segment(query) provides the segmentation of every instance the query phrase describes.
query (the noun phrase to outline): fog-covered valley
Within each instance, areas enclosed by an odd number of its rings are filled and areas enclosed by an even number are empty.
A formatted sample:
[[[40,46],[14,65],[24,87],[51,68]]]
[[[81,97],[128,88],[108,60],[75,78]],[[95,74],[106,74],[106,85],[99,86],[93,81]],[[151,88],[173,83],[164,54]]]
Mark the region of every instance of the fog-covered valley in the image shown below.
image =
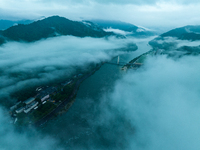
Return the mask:
[[[127,0],[105,1],[94,0],[80,1],[75,0],[57,1],[53,0],[49,1],[43,0],[38,1],[32,0],[6,1],[0,0],[0,125],[0,150],[38,150],[42,149],[49,150],[158,150],[200,150],[199,142],[200,136],[199,124],[200,102],[200,82],[199,78],[200,74],[200,24],[199,12],[200,2],[195,0],[190,1],[166,0],[131,1]]]
[[[126,46],[131,40],[129,39],[117,39],[113,37],[108,39],[80,38],[69,36],[68,37],[62,36],[64,37],[53,38],[36,42],[30,44],[24,43],[12,42],[4,45],[0,48],[1,58],[0,69],[1,67],[1,86],[0,84],[1,91],[1,95],[0,93],[2,99],[8,98],[7,101],[9,101],[9,95],[17,90],[27,89],[29,87],[34,87],[39,86],[44,83],[48,84],[48,82],[64,77],[69,77],[75,73],[77,66],[84,70],[92,63],[99,63],[103,61],[107,61],[123,52],[115,50]]]

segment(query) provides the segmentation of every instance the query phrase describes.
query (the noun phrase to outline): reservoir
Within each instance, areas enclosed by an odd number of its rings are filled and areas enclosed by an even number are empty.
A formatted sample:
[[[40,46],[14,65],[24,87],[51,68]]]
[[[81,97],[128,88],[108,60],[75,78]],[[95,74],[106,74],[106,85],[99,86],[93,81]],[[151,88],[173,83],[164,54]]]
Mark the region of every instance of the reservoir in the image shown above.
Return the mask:
[[[77,94],[76,100],[69,110],[65,113],[49,121],[43,126],[39,130],[44,134],[53,137],[62,145],[67,149],[122,149],[126,148],[126,140],[123,138],[127,133],[134,132],[134,129],[129,128],[128,124],[123,118],[120,114],[111,122],[105,125],[106,120],[101,120],[104,118],[101,114],[106,114],[104,111],[104,106],[105,108],[109,107],[109,100],[106,99],[106,95],[113,91],[116,81],[123,77],[126,72],[121,70],[121,66],[114,65],[105,63],[102,67],[91,76],[84,81],[81,85]],[[151,48],[148,44],[149,39],[134,42],[138,45],[138,50],[133,52],[127,53],[120,56],[120,62],[128,62],[134,58],[150,50]],[[111,62],[117,62],[118,58],[114,58]]]

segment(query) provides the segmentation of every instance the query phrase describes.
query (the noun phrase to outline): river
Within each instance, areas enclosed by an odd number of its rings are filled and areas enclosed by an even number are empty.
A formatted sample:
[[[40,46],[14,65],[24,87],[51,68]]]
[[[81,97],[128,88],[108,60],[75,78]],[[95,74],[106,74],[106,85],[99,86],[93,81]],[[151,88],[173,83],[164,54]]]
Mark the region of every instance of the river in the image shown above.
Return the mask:
[[[102,104],[102,99],[104,99],[104,95],[112,91],[116,81],[120,79],[126,72],[122,71],[120,66],[109,64],[104,64],[100,69],[82,83],[80,87],[75,101],[71,108],[67,112],[62,115],[57,117],[54,119],[47,122],[44,126],[39,129],[44,134],[52,136],[58,140],[59,144],[63,145],[67,149],[94,149],[98,147],[100,149],[122,149],[126,147],[126,141],[118,137],[123,136],[124,132],[120,132],[127,128],[123,123],[120,130],[114,124],[114,122],[112,126],[105,126],[101,124],[101,112],[103,111]],[[152,48],[147,44],[149,40],[144,40],[136,42],[138,50],[134,52],[124,54],[120,56],[120,61],[123,62],[129,62],[129,61],[145,52],[149,51]],[[113,62],[117,62],[117,58],[110,61]],[[107,104],[105,99],[103,105]],[[119,116],[119,120],[124,119]]]

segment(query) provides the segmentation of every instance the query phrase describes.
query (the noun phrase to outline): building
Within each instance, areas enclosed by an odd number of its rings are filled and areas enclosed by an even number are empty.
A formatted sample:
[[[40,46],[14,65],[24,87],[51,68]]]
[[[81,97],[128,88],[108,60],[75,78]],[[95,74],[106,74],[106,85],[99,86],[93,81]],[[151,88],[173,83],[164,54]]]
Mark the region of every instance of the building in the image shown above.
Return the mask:
[[[42,98],[41,97],[41,102],[43,102],[44,101],[50,97],[49,94],[47,95]]]
[[[127,68],[126,66],[125,66],[121,68],[121,70],[125,70],[126,72]]]
[[[23,102],[26,104],[27,105],[28,105],[32,103],[35,99],[36,98],[32,97]]]
[[[20,113],[24,111],[25,108],[23,107],[21,107],[17,109],[16,112],[16,113]]]
[[[47,102],[45,101],[41,104],[45,104]]]
[[[28,104],[24,110],[25,113],[27,113],[31,111],[32,109],[38,105],[38,102],[34,101],[30,104],[29,105]]]
[[[21,101],[17,103],[13,106],[9,108],[11,109],[10,110],[12,111],[17,108],[17,107],[21,102]]]
[[[68,84],[72,83],[72,80],[68,80],[70,81],[67,81],[61,84],[63,86],[70,85]],[[81,75],[83,74],[78,74]]]
[[[48,87],[46,88],[45,88],[41,91],[38,93],[36,97],[41,99],[42,100],[45,96],[49,95],[50,97],[50,94],[55,94],[57,92],[57,88],[55,87]]]

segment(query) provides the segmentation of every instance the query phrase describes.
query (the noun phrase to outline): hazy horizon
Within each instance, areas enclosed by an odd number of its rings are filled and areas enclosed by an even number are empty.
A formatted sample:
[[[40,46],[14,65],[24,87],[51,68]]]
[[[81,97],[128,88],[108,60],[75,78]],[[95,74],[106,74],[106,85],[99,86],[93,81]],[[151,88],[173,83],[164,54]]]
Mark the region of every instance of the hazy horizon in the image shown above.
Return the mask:
[[[58,1],[54,0],[46,1],[48,0],[21,0],[17,1],[7,0],[9,1],[0,0],[0,19],[16,20],[23,19],[31,19],[35,20],[39,19],[43,16],[47,17],[51,16],[56,15],[62,16],[73,20],[94,19],[114,20],[118,20],[136,25],[142,26],[155,29],[158,28],[165,28],[170,29],[183,26],[190,25],[200,25],[200,13],[198,8],[200,7],[200,2],[196,0],[189,1],[183,0],[150,0],[146,1],[132,0],[134,1],[128,0],[123,1],[117,0],[118,1],[110,0],[112,1],[90,0],[84,0],[78,1],[66,0],[68,1],[62,0]]]
[[[64,150],[68,149],[77,150],[165,150],[200,150],[200,121],[199,117],[200,111],[200,61],[200,26],[195,26],[178,29],[164,35],[156,36],[152,30],[160,33],[179,27],[190,25],[200,25],[200,1],[194,0],[98,0],[0,0],[0,20],[20,20],[24,19],[37,20],[57,15],[72,20],[90,20],[94,19],[109,20],[117,20],[135,25],[144,29],[126,26],[125,28],[119,25],[110,25],[103,27],[87,23],[80,23],[67,21],[58,17],[30,25],[19,25],[8,30],[0,31],[0,132],[0,150]],[[26,102],[31,96],[31,102]]]

